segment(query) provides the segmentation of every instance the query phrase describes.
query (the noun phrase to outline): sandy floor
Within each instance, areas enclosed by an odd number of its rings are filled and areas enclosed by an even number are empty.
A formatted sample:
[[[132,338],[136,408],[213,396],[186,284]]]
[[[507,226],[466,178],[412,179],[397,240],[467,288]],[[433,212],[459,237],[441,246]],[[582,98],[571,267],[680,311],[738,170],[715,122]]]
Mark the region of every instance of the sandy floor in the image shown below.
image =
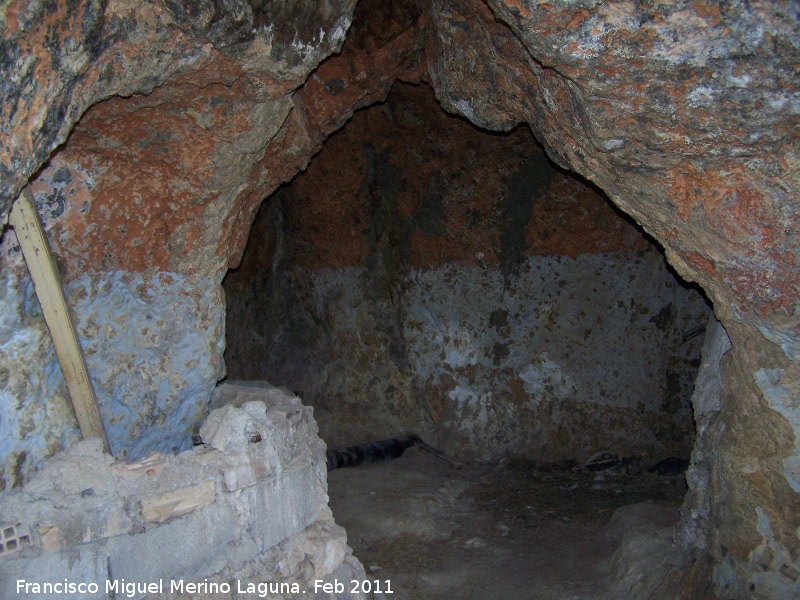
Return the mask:
[[[553,469],[517,459],[498,465],[468,464],[459,470],[413,447],[397,460],[329,472],[330,504],[338,523],[347,529],[349,543],[371,577],[384,584],[388,579],[393,593],[385,598],[423,600],[508,600],[593,599],[616,596],[609,578],[613,555],[627,526],[619,519],[608,525],[617,508],[649,501],[640,512],[654,531],[672,525],[686,486],[681,476],[664,477],[637,468],[609,471],[576,473],[568,469]]]

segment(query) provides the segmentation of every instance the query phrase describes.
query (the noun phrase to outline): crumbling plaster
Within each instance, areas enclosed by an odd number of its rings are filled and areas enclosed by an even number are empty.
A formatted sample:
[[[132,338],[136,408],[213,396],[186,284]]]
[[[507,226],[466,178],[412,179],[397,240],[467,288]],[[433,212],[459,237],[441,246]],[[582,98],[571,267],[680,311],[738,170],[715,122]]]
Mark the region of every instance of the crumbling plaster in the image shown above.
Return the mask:
[[[442,105],[489,129],[505,129],[526,121],[553,160],[593,181],[664,246],[669,261],[685,279],[697,281],[708,294],[733,346],[722,360],[720,410],[705,439],[709,460],[710,550],[717,562],[716,581],[729,597],[775,597],[800,587],[800,496],[797,492],[800,313],[798,309],[798,138],[800,39],[798,5],[785,0],[628,2],[492,0],[434,0],[423,5],[401,4],[378,44],[355,44],[313,70],[323,58],[340,48],[352,16],[353,2],[278,3],[275,14],[258,2],[98,1],[40,3],[10,0],[0,7],[2,104],[0,160],[0,214],[3,218],[22,187],[32,179],[44,208],[47,163],[90,107],[101,122],[120,106],[127,118],[156,95],[194,96],[210,86],[245,87],[250,112],[265,115],[274,109],[275,137],[259,139],[244,155],[225,151],[221,138],[211,164],[213,186],[181,197],[181,184],[196,181],[196,165],[181,163],[174,183],[154,190],[155,166],[138,162],[155,151],[127,145],[125,132],[100,132],[100,145],[90,150],[97,174],[113,163],[140,175],[98,201],[120,210],[139,192],[145,206],[174,202],[160,224],[179,214],[193,215],[183,228],[148,236],[151,252],[163,258],[150,262],[124,242],[78,269],[80,256],[60,255],[68,288],[81,277],[90,277],[97,292],[115,280],[172,278],[189,281],[178,294],[198,298],[195,288],[217,289],[227,267],[237,265],[255,208],[269,192],[303,167],[322,142],[354,109],[382,98],[395,77],[430,80]],[[35,310],[22,313],[23,276],[9,231],[3,239],[4,314],[27,322],[26,340],[44,332]],[[222,354],[222,314],[212,324],[197,316],[187,327],[209,332],[197,355],[213,365]],[[168,101],[151,112],[152,136],[189,122],[168,112]],[[41,345],[35,344],[17,367],[45,374]],[[50,224],[51,237],[59,240],[66,225],[81,206],[66,202],[64,213]],[[3,424],[19,406],[42,398],[3,397]],[[178,393],[176,402],[204,403],[212,384],[210,379],[189,396]],[[114,240],[111,233],[85,231],[95,245]],[[29,426],[16,430],[15,446],[23,446],[31,433]],[[31,465],[56,447],[50,442],[29,458]],[[133,245],[137,210],[125,224]],[[190,151],[198,138],[186,135],[179,146]],[[68,166],[74,178],[85,166],[75,159]],[[161,380],[144,368],[143,386]],[[68,443],[74,424],[57,425]],[[195,108],[200,118],[189,128],[200,134],[204,112]],[[19,482],[24,466],[2,480]],[[56,390],[36,383],[27,392]],[[114,323],[106,313],[98,313],[98,323]],[[89,211],[91,221],[102,222],[105,215]]]
[[[247,386],[224,384],[215,389],[213,402],[221,407],[211,412],[199,431],[204,443],[177,455],[153,454],[137,462],[116,461],[104,453],[101,439],[83,440],[47,462],[22,487],[3,493],[1,505],[5,529],[12,526],[17,546],[4,545],[0,550],[0,590],[5,598],[34,598],[51,593],[36,588],[43,576],[65,583],[56,593],[83,598],[170,599],[211,597],[222,600],[245,597],[300,598],[317,590],[316,582],[365,578],[364,569],[346,545],[346,532],[334,522],[328,502],[324,443],[319,438],[312,410],[287,391],[263,383]],[[344,597],[320,592],[314,598]],[[346,597],[365,598],[358,593]]]

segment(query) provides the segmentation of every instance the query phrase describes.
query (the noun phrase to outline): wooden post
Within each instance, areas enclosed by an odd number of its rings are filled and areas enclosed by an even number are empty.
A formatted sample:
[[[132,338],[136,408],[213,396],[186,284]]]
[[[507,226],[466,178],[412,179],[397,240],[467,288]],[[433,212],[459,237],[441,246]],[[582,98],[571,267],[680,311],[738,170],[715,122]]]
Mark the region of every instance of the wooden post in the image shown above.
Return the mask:
[[[101,419],[97,402],[89,377],[85,361],[67,305],[56,267],[51,254],[49,245],[30,188],[26,186],[12,208],[8,222],[14,229],[27,264],[44,317],[51,334],[61,368],[65,378],[78,423],[84,438],[101,437],[104,442],[105,452],[111,452]]]

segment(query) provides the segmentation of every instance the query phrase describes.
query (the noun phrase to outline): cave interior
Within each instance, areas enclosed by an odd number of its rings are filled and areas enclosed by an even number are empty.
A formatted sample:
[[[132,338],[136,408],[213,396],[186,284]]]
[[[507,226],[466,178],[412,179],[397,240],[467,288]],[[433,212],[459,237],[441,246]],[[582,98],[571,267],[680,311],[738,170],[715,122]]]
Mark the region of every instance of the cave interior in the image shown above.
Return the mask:
[[[11,221],[0,239],[0,577],[3,597],[35,597],[43,570],[85,586],[75,597],[240,598],[270,592],[277,598],[487,598],[800,598],[800,302],[798,296],[800,14],[781,0],[722,7],[703,2],[517,2],[509,0],[329,0],[325,2],[81,2],[11,3],[4,9],[2,211],[5,220],[24,188],[31,190],[63,290],[91,382],[109,448],[82,434],[40,299]],[[325,451],[411,435],[423,440],[398,458],[327,472]],[[198,583],[165,592],[149,585],[186,579]],[[361,589],[340,591],[338,580],[361,582]],[[176,554],[200,535],[209,542]]]
[[[691,401],[703,337],[683,338],[707,324],[710,310],[702,291],[683,283],[667,264],[659,247],[592,184],[553,165],[525,125],[507,133],[491,134],[441,110],[428,86],[397,83],[385,102],[363,110],[329,140],[305,170],[266,199],[258,211],[241,264],[226,275],[226,376],[232,380],[264,380],[288,387],[314,406],[322,437],[329,445],[343,446],[417,432],[454,455],[495,462],[515,453],[539,461],[584,460],[604,449],[649,460],[678,456],[688,459],[695,438]]]

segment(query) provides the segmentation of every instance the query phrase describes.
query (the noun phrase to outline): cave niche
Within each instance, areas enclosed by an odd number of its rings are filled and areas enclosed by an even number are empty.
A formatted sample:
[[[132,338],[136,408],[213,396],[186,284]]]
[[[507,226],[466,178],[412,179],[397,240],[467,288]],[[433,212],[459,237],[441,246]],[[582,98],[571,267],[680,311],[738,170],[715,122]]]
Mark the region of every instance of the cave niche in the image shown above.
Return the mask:
[[[396,84],[384,103],[361,111],[324,145],[307,169],[266,199],[258,212],[241,265],[226,276],[226,376],[232,380],[265,380],[287,386],[314,406],[322,437],[329,445],[344,446],[416,432],[453,455],[495,462],[516,454],[540,461],[585,460],[602,450],[653,462],[672,456],[687,459],[695,440],[691,402],[703,335],[683,336],[703,330],[710,312],[702,294],[686,286],[666,264],[660,248],[594,186],[552,164],[525,125],[507,133],[488,133],[440,109],[427,85]]]

